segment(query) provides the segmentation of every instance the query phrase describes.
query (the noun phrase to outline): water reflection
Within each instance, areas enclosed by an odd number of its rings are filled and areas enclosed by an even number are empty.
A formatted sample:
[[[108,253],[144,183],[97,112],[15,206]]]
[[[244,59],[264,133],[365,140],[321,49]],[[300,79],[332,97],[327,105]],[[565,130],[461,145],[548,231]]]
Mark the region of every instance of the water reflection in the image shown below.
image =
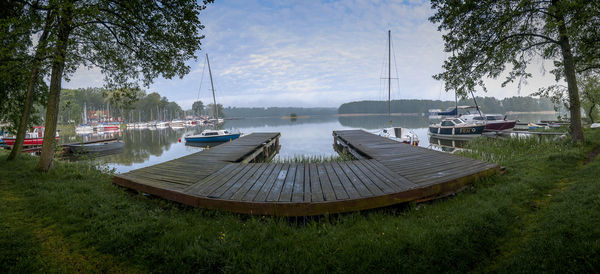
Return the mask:
[[[219,129],[236,130],[246,134],[254,132],[281,132],[280,143],[281,149],[276,157],[281,158],[289,158],[297,156],[337,156],[332,146],[333,142],[332,131],[348,129],[364,129],[368,131],[374,131],[389,126],[389,120],[387,115],[366,116],[332,116],[318,116],[307,118],[299,118],[294,121],[280,118],[258,118],[234,120],[227,120]],[[122,153],[97,157],[97,160],[104,162],[111,168],[115,168],[117,172],[123,172],[167,161],[200,151],[205,148],[195,146],[185,145],[184,134],[198,134],[207,128],[197,126],[192,128],[170,129],[136,129],[126,130],[110,133],[85,136],[64,136],[65,143],[86,141],[95,138],[110,138],[117,137],[122,138],[124,144]],[[427,127],[429,123],[426,116],[392,116],[393,126],[406,128],[416,133],[420,140],[420,146],[427,147],[443,151],[452,151],[462,147],[462,143],[431,138],[427,135]],[[518,119],[524,122],[555,118],[554,116],[544,115],[519,115]]]
[[[433,137],[429,137],[429,148],[436,150],[437,150],[450,153],[454,153],[460,151],[462,151],[466,146],[468,142],[467,140],[459,140],[441,139]]]

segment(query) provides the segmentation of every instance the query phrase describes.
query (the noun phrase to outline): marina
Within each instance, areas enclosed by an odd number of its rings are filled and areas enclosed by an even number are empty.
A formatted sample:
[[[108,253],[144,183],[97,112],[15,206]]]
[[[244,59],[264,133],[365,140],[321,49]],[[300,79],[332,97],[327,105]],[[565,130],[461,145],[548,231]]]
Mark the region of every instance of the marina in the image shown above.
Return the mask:
[[[350,161],[311,164],[301,163],[264,163],[264,159],[273,157],[279,146],[279,133],[254,133],[216,147],[163,163],[113,176],[113,183],[181,203],[198,207],[219,209],[240,213],[285,216],[308,216],[355,211],[387,206],[405,202],[427,200],[456,192],[477,178],[490,175],[500,171],[496,165],[408,145],[360,130],[333,131],[336,150],[347,151],[353,155],[361,155]],[[427,160],[427,165],[416,162]]]

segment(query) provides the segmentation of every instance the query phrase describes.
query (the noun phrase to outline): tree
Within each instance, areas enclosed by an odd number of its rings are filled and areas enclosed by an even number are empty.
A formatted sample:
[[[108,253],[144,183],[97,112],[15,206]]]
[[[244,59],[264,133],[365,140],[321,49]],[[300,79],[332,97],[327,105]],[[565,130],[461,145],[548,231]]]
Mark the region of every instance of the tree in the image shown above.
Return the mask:
[[[3,46],[0,52],[0,59],[3,63],[0,67],[1,83],[0,91],[3,103],[0,103],[0,119],[6,119],[12,121],[12,131],[17,133],[15,143],[11,152],[7,159],[13,161],[21,152],[26,132],[33,122],[39,120],[35,116],[30,120],[30,114],[34,103],[39,102],[44,99],[43,89],[45,85],[40,76],[40,70],[43,64],[47,42],[54,17],[51,12],[47,12],[44,20],[41,13],[22,3],[13,1],[3,4],[0,14],[0,40]],[[32,36],[39,35],[33,58],[29,54],[29,50],[32,44]]]
[[[440,24],[438,30],[444,32],[445,51],[453,54],[443,63],[444,71],[433,78],[445,81],[445,90],[454,90],[461,94],[465,94],[479,87],[486,91],[482,78],[487,77],[496,78],[505,71],[507,63],[513,65],[503,85],[518,79],[522,80],[531,76],[525,69],[536,57],[554,61],[555,65],[553,72],[558,80],[565,79],[567,83],[569,107],[571,119],[570,130],[574,140],[583,141],[579,95],[576,77],[576,70],[594,69],[599,64],[600,56],[597,49],[600,35],[600,21],[598,17],[600,5],[598,0],[584,1],[571,1],[553,0],[549,1],[511,0],[452,1],[432,0],[432,7],[437,12],[430,18],[431,22]]]
[[[598,115],[600,103],[600,77],[597,75],[585,75],[580,78],[580,83],[582,83],[582,105],[583,105],[588,117],[593,124],[595,122],[594,118]]]
[[[81,65],[100,68],[105,77],[106,86],[110,88],[133,87],[140,81],[147,86],[157,77],[171,78],[175,76],[183,77],[190,69],[185,61],[196,57],[194,53],[200,49],[200,42],[203,37],[200,33],[203,27],[199,20],[199,14],[211,0],[206,0],[202,3],[192,0],[168,1],[147,1],[141,0],[119,1],[106,0],[84,1],[63,0],[49,2],[41,1],[30,4],[32,8],[56,14],[56,22],[51,31],[51,73],[46,115],[46,124],[43,148],[37,168],[41,171],[46,171],[52,167],[55,147],[55,136],[62,79],[70,74]]]
[[[195,101],[192,106],[192,110],[194,114],[194,116],[201,116],[204,111],[204,105],[202,101]]]
[[[224,112],[223,106],[221,104],[217,104],[217,113],[218,117],[216,118],[223,118],[225,117]],[[214,104],[208,104],[206,108],[209,113],[213,116],[215,115],[215,111]]]

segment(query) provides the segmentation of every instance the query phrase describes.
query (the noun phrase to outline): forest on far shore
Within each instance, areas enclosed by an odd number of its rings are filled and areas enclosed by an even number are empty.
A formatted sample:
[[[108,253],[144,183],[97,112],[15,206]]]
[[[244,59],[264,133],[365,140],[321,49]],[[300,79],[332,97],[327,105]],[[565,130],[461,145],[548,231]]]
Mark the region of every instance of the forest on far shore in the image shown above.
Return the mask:
[[[475,98],[481,110],[487,113],[504,113],[509,111],[524,112],[550,111],[555,110],[555,105],[547,98],[535,98],[527,96],[516,96],[499,100],[493,97],[477,97]],[[439,109],[443,110],[455,106],[455,101],[428,100],[413,99],[404,99],[400,100],[391,100],[391,113],[427,113],[429,109]],[[356,101],[342,104],[338,109],[338,114],[388,113],[388,101]],[[473,99],[462,99],[458,101],[458,105],[469,105],[474,106],[475,104]]]

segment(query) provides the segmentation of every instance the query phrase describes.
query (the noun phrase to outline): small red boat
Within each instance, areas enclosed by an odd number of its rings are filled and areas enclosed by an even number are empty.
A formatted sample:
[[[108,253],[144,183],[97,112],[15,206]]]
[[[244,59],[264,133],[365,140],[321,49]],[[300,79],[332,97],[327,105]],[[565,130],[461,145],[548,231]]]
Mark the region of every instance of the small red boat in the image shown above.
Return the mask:
[[[23,145],[26,146],[38,146],[43,144],[44,133],[44,129],[46,129],[42,126],[35,126],[32,132],[27,132],[24,141]],[[16,136],[11,136],[13,137],[3,137],[2,139],[5,143],[5,144],[9,146],[13,146],[14,145],[16,140]],[[56,140],[59,140],[58,131],[56,134]]]

